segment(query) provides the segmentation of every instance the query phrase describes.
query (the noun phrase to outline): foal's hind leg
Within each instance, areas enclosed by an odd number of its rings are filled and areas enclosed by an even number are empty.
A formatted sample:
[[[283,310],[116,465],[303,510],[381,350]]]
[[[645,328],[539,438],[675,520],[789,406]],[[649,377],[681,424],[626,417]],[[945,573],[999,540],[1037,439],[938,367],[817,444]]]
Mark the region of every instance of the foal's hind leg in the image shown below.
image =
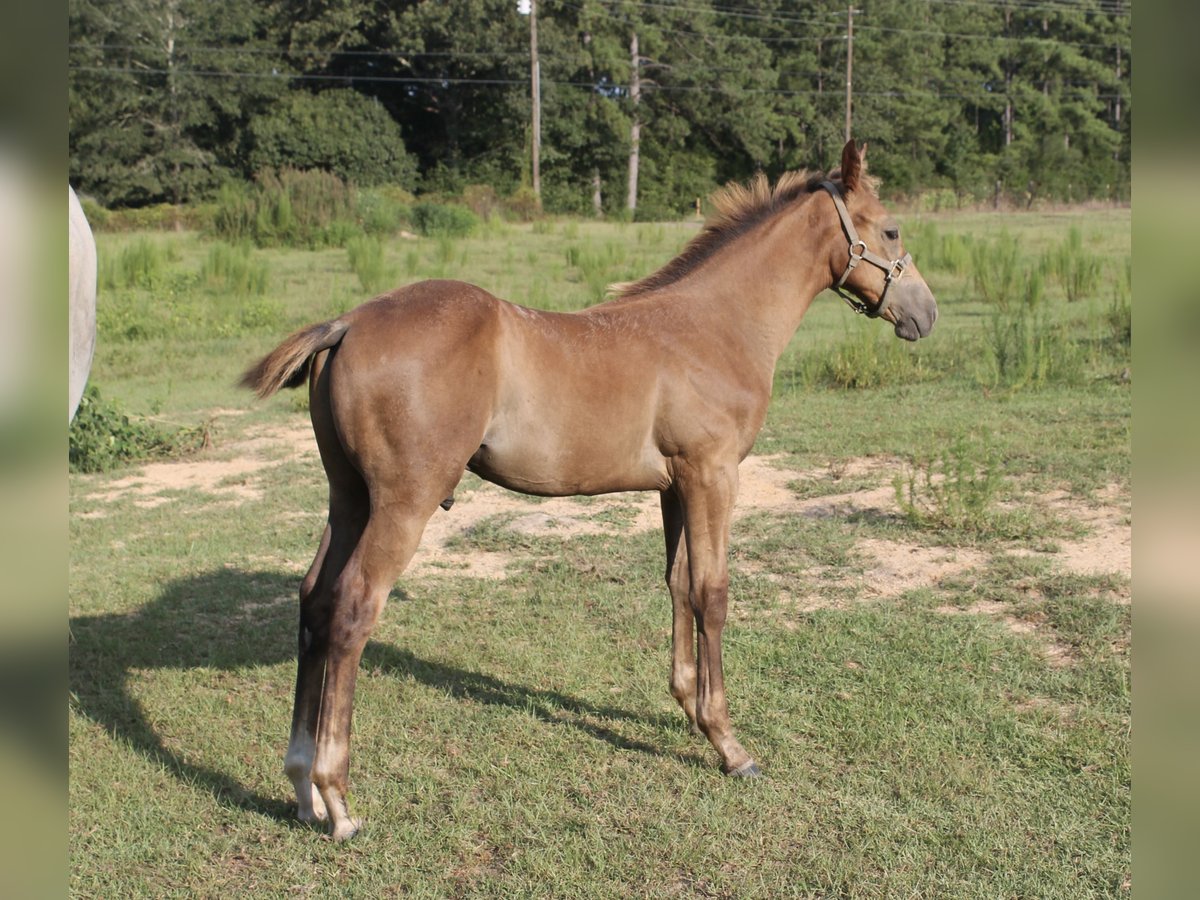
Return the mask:
[[[291,732],[284,769],[296,792],[298,819],[310,823],[325,821],[327,814],[324,802],[311,780],[327,657],[334,585],[361,536],[366,512],[365,486],[357,503],[333,493],[329,518],[315,560],[301,585],[296,688]]]
[[[313,823],[326,820],[327,814],[323,800],[310,781],[311,769],[315,747],[315,737],[325,665],[324,640],[318,642],[315,636],[322,630],[316,622],[327,617],[327,603],[323,610],[315,593],[330,544],[332,525],[326,524],[316,556],[301,586],[296,684],[291,733],[283,769],[296,790],[297,814],[301,822]]]
[[[683,510],[678,496],[672,489],[661,493],[660,497],[666,546],[666,579],[672,602],[672,661],[670,677],[670,691],[689,719],[693,733],[701,734],[696,718],[696,680],[697,676],[693,614],[689,599],[690,580],[687,547],[683,537]]]
[[[334,840],[350,839],[360,829],[362,820],[350,817],[346,801],[352,709],[358,668],[365,644],[382,610],[389,591],[410,560],[417,547],[423,528],[443,494],[422,504],[373,505],[370,521],[334,587],[328,638],[328,651],[312,778],[327,808]]]

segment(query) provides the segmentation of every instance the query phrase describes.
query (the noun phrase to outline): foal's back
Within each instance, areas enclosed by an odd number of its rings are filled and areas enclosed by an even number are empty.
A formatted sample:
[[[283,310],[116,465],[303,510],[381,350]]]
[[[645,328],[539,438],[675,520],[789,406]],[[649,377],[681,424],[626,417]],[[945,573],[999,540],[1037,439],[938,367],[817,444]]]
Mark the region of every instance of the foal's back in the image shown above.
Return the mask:
[[[350,313],[348,331],[330,363],[330,399],[338,433],[351,456],[366,470],[396,453],[449,455],[489,480],[528,493],[555,495],[663,488],[668,483],[660,423],[662,391],[673,367],[659,329],[649,327],[646,310],[596,307],[579,314],[536,311],[508,303],[472,285],[451,281],[426,281],[397,290]]]

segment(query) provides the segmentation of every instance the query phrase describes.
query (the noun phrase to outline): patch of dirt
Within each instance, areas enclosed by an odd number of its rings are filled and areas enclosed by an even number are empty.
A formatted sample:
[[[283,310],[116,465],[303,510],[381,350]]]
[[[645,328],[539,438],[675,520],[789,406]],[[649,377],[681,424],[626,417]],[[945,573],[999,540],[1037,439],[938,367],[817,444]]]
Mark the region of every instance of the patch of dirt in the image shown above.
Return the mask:
[[[1053,557],[1058,565],[1069,572],[1088,575],[1118,573],[1127,579],[1131,577],[1132,535],[1132,517],[1129,503],[1117,485],[1109,485],[1097,493],[1096,501],[1090,503],[1071,497],[1066,491],[1059,491],[1046,495],[1043,499],[1052,510],[1081,522],[1089,531],[1083,538],[1061,542],[1060,549]]]
[[[264,470],[284,462],[318,457],[310,425],[304,423],[260,429],[232,447],[238,456],[224,460],[190,460],[144,464],[132,475],[107,483],[104,489],[86,495],[86,500],[107,503],[131,497],[138,508],[153,508],[173,501],[175,492],[196,491],[215,496],[236,504],[263,498],[263,492],[255,476]],[[94,510],[80,514],[86,518],[103,518],[103,510]],[[225,415],[233,415],[231,411],[220,411]]]

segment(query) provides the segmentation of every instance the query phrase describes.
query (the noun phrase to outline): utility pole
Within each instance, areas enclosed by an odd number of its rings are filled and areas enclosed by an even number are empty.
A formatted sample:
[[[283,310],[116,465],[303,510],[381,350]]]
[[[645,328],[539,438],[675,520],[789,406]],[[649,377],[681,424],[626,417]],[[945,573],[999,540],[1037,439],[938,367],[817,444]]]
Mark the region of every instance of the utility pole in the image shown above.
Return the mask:
[[[637,32],[633,32],[630,45],[631,59],[631,73],[630,94],[633,110],[630,132],[631,145],[628,163],[628,181],[627,208],[631,214],[636,210],[637,202],[638,177],[640,146],[640,124],[638,107],[640,102],[641,91],[639,45]]]
[[[540,122],[541,112],[540,87],[540,67],[538,51],[537,18],[537,0],[529,0],[531,71],[532,121],[532,187],[538,207],[541,207],[540,164],[541,132]]]
[[[855,10],[851,4],[848,9],[846,76],[845,127],[845,138],[847,142],[851,139],[852,125],[852,72],[853,50],[853,17]]]

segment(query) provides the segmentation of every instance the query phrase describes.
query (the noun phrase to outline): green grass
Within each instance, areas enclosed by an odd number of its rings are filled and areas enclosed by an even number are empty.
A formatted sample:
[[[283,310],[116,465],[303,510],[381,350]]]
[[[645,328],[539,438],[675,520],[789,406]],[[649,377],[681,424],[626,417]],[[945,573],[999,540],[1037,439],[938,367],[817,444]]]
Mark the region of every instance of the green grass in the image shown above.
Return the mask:
[[[965,459],[956,496],[921,495],[948,515],[908,524],[900,514],[840,514],[811,519],[755,510],[735,528],[725,663],[734,726],[768,776],[753,784],[721,778],[712,748],[690,734],[666,689],[671,623],[658,533],[544,538],[514,532],[503,517],[480,524],[459,547],[514,553],[505,581],[436,576],[402,579],[364,655],[355,715],[351,803],[369,822],[355,842],[336,846],[293,822],[290,788],[281,771],[294,681],[295,591],[322,529],[327,490],[319,465],[276,455],[249,480],[260,492],[244,499],[184,486],[155,506],[133,491],[107,498],[124,473],[70,476],[70,890],[84,897],[278,896],[298,892],[337,896],[1106,897],[1129,893],[1129,585],[1118,575],[1070,575],[1046,555],[1013,556],[1077,534],[1083,526],[1043,514],[1038,495],[1061,488],[1083,500],[1112,485],[1128,499],[1130,400],[1122,312],[1128,305],[1129,213],[1087,211],[1050,216],[930,215],[913,224],[939,246],[945,267],[914,253],[942,308],[933,337],[907,346],[831,297],[819,298],[777,369],[776,397],[756,449],[790,470],[827,470],[828,480],[796,479],[796,496],[814,498],[890,485],[890,476],[843,475],[846,461],[871,456],[938,477]],[[130,259],[99,296],[101,329],[92,381],[133,414],[156,413],[179,425],[214,423],[203,461],[220,461],[257,428],[302,423],[293,395],[259,405],[233,386],[243,368],[296,325],[330,316],[366,298],[342,250],[254,250],[268,286],[225,298],[201,274],[219,245],[198,236],[98,235],[101,259]],[[386,258],[404,261],[405,279],[456,276],[523,304],[571,310],[594,300],[600,284],[646,274],[671,256],[695,226],[544,222],[490,227],[469,237],[383,242]],[[1038,308],[1077,355],[1075,378],[999,383],[986,362],[991,305],[976,289],[962,248],[1009,233],[1025,267],[1038,266],[1041,248],[1060,244],[1073,225],[1118,280],[1070,303],[1059,281],[1047,278]],[[852,584],[871,563],[857,547],[864,538],[973,549],[984,562],[888,600],[862,598]],[[269,323],[244,314],[257,303],[275,309]],[[629,521],[621,508],[599,514],[617,528]],[[784,595],[820,600],[807,610]]]

